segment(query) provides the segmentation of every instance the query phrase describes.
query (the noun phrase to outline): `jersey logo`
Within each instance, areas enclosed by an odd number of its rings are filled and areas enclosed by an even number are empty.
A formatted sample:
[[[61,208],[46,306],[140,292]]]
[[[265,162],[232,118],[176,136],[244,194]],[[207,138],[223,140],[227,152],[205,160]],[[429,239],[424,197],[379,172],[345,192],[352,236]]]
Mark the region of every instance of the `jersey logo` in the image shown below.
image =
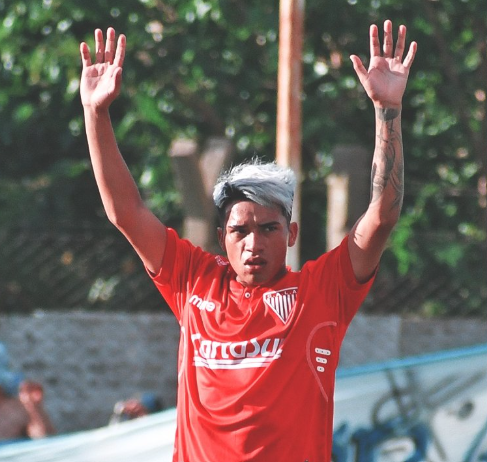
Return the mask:
[[[264,294],[263,299],[266,305],[270,307],[284,324],[287,322],[295,304],[297,295],[297,287],[291,287],[293,288],[288,288],[277,291],[267,292],[269,293]]]
[[[228,266],[229,264],[229,262],[219,255],[216,255],[215,258],[215,260],[219,267],[220,266]]]
[[[191,339],[194,349],[193,364],[197,367],[204,367],[210,369],[245,369],[266,367],[281,357],[283,339],[279,338],[253,339],[236,342],[221,342],[204,339],[200,333],[191,334]]]
[[[216,307],[215,303],[211,301],[205,300],[196,295],[194,295],[189,299],[189,303],[196,307],[201,311],[205,311],[210,312],[214,311]]]

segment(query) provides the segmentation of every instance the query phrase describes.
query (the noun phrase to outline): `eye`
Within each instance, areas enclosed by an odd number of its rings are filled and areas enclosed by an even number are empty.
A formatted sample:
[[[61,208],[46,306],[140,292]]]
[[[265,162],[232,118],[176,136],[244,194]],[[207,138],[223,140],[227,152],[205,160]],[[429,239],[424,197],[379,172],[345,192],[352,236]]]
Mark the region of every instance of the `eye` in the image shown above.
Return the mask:
[[[274,224],[269,224],[264,227],[264,230],[268,232],[276,231],[278,228],[278,226]]]
[[[230,233],[238,236],[239,235],[244,235],[246,232],[245,228],[241,227],[232,227]]]

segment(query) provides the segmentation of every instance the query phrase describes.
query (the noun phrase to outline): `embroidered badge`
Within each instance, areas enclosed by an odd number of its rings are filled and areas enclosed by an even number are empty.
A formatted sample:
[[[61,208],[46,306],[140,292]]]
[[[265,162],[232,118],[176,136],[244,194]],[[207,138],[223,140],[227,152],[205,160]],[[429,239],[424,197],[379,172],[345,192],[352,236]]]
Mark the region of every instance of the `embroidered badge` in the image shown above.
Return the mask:
[[[277,291],[267,292],[263,297],[264,302],[276,313],[283,323],[286,323],[292,311],[296,301],[297,291],[297,287],[291,287],[293,288],[288,288]]]
[[[220,266],[228,266],[228,261],[223,258],[219,255],[216,255],[215,258],[216,263]]]

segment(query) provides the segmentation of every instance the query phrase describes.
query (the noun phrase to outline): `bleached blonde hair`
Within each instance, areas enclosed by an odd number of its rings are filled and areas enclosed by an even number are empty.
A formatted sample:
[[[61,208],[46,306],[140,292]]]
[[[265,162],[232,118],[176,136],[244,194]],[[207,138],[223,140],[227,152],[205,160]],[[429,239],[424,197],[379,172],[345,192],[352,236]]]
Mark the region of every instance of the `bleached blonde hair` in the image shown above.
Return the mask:
[[[264,163],[259,158],[255,158],[250,161],[235,166],[220,175],[214,188],[213,199],[218,211],[220,222],[223,226],[225,219],[226,207],[231,203],[241,200],[248,200],[267,207],[277,206],[281,208],[284,216],[290,224],[296,180],[294,172],[290,168],[279,166],[274,162]]]

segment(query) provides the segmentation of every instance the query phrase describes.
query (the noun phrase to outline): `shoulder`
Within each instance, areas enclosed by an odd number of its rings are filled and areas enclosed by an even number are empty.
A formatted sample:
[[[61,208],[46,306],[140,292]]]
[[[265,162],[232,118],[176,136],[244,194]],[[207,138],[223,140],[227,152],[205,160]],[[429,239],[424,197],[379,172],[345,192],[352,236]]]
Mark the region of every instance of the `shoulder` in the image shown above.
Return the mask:
[[[181,238],[174,229],[167,228],[167,241],[165,253],[159,273],[149,275],[160,282],[169,280],[173,278],[178,274],[185,274],[185,277],[189,278],[194,274],[199,274],[213,270],[218,271],[226,271],[229,265],[228,260],[224,257],[220,255],[208,252],[199,247],[192,244],[189,240]]]
[[[328,251],[315,260],[307,262],[303,267],[303,273],[314,280],[321,285],[330,285],[328,284],[339,285],[353,291],[369,288],[375,277],[364,283],[360,283],[357,279],[353,270],[350,254],[347,235],[338,246],[333,249]]]
[[[314,260],[309,260],[303,265],[302,272],[305,273],[318,273],[328,268],[337,267],[350,261],[348,246],[348,237],[347,235],[337,247],[327,251]]]

